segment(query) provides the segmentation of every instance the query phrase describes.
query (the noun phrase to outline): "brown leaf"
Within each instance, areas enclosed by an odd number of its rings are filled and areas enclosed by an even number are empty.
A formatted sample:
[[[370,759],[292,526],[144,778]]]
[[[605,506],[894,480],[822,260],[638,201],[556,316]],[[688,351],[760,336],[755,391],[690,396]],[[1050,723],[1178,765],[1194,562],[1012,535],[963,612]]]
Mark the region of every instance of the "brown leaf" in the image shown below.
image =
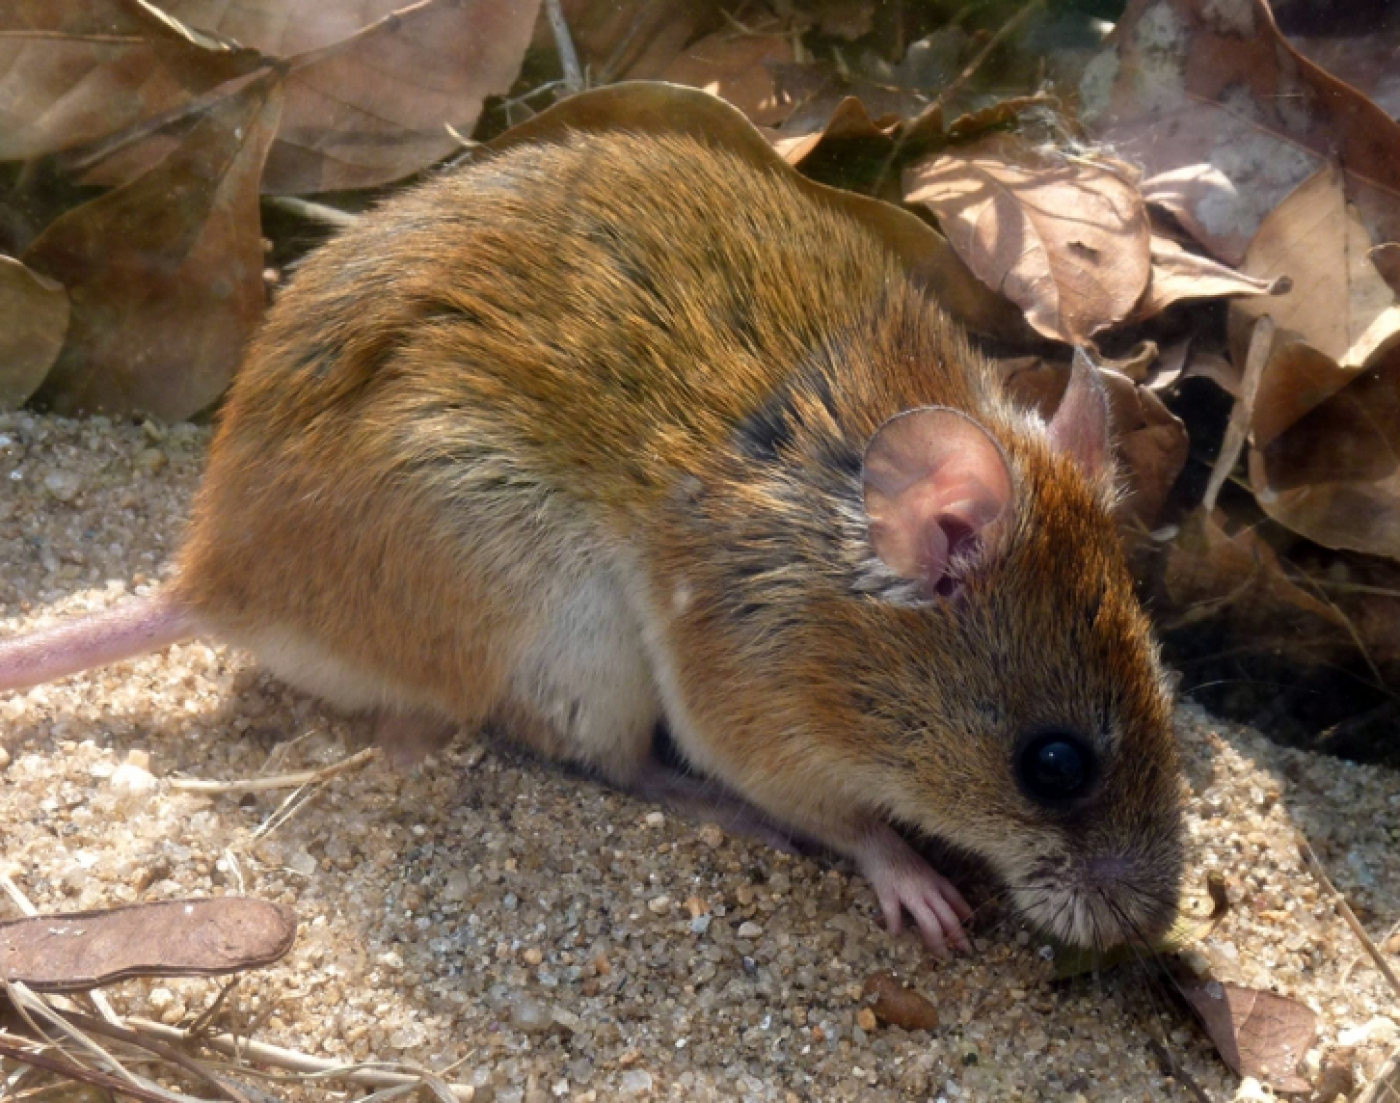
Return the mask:
[[[1181,981],[1180,991],[1200,1016],[1204,1026],[1225,1063],[1238,1075],[1255,1077],[1280,1092],[1310,1091],[1311,1084],[1297,1074],[1297,1068],[1317,1034],[1317,1015],[1301,1002],[1272,993],[1206,978]]]
[[[268,194],[283,194],[370,187],[405,177],[460,148],[447,126],[469,134],[488,94],[506,91],[517,76],[540,0],[367,0],[354,4],[329,4],[319,0],[172,0],[162,8],[187,24],[240,43],[286,65],[285,101],[275,143],[269,152],[261,189]],[[177,140],[168,135],[140,141],[92,168],[84,182],[118,185],[155,166]]]
[[[66,344],[36,397],[60,412],[146,412],[171,421],[187,417],[207,406],[221,393],[237,365],[245,341],[259,317],[265,301],[258,205],[258,180],[277,119],[282,89],[274,76],[264,76],[207,112],[176,150],[145,175],[61,216],[25,251],[24,262],[67,286],[74,306]]]
[[[1333,361],[1344,371],[1332,381],[1332,391],[1345,384],[1376,352],[1400,336],[1400,309],[1396,296],[1371,259],[1371,240],[1355,209],[1347,203],[1341,173],[1329,165],[1303,183],[1266,217],[1248,248],[1242,268],[1247,274],[1266,279],[1287,277],[1292,284],[1283,295],[1232,303],[1232,337],[1237,348],[1250,321],[1267,312],[1281,330],[1275,345],[1302,341]],[[1256,421],[1255,429],[1267,440],[1332,392],[1308,389],[1285,414],[1266,410],[1263,415],[1272,419],[1267,428]],[[1287,401],[1285,396],[1271,393],[1298,389],[1267,374],[1261,394],[1264,403]]]
[[[728,30],[707,36],[687,47],[664,71],[661,79],[705,90],[736,106],[754,123],[767,126],[777,125],[791,113],[794,103],[780,95],[770,63],[782,64],[794,62],[793,37],[787,34],[741,34]]]
[[[663,83],[630,82],[591,90],[563,101],[495,139],[489,147],[500,150],[524,142],[556,140],[572,132],[605,132],[620,129],[643,134],[679,133],[700,137],[745,158],[756,171],[786,173],[815,199],[855,218],[876,234],[951,314],[975,330],[1008,338],[1022,336],[1025,328],[1018,311],[973,278],[943,237],[919,218],[891,204],[821,185],[799,175],[775,152],[767,140],[740,112],[717,98],[696,90]]]
[[[1161,621],[1164,630],[1174,631],[1215,617],[1238,638],[1247,639],[1260,650],[1274,648],[1306,665],[1352,651],[1354,642],[1346,622],[1337,610],[1294,582],[1275,553],[1252,526],[1227,532],[1225,515],[1197,510],[1186,517],[1176,538],[1167,548]]]
[[[188,102],[193,97],[260,66],[264,61],[255,51],[237,49],[191,32],[134,0],[83,0],[79,2],[31,0],[0,5],[0,120],[0,160],[30,159],[103,137]]]
[[[877,972],[867,978],[863,987],[864,996],[875,996],[871,1009],[880,1021],[909,1030],[935,1030],[939,1024],[939,1016],[936,1007],[923,995],[899,981],[894,974],[887,972]]]
[[[161,901],[100,910],[42,915],[0,923],[0,975],[10,982],[21,982],[38,991],[83,991],[135,976],[219,975],[264,966],[284,957],[294,943],[297,925],[295,913],[283,905],[252,898],[229,896],[204,899]]]
[[[1142,166],[1149,190],[1158,174],[1173,172],[1177,218],[1212,254],[1228,263],[1238,263],[1261,220],[1297,185],[1334,157],[1345,166],[1348,195],[1361,209],[1377,240],[1400,240],[1400,126],[1364,96],[1299,55],[1278,32],[1265,0],[1220,4],[1210,0],[1131,0],[1112,37],[1112,47],[1087,67],[1080,89],[1083,118],[1099,137],[1114,144],[1122,156]]]
[[[981,280],[1021,307],[1032,327],[1046,336],[1072,344],[1084,344],[1095,333],[1125,318],[1146,289],[1150,268],[1150,230],[1144,206],[1126,167],[1109,162],[1083,162],[1038,152],[1017,138],[999,136],[948,152],[904,172],[905,201],[926,206],[936,216],[954,248]]]
[[[1400,560],[1400,377],[1400,348],[1395,348],[1370,369],[1266,443],[1257,442],[1249,458],[1250,483],[1260,505],[1271,518],[1327,548],[1343,548]],[[1307,353],[1307,346],[1296,344],[1277,351],[1269,366],[1293,353]]]
[[[820,128],[805,133],[793,134],[786,130],[773,136],[773,146],[794,167],[802,166],[824,142],[840,143],[861,142],[871,144],[883,155],[893,148],[890,125],[883,127],[871,118],[863,102],[853,96],[845,96],[837,104]]]
[[[1200,254],[1189,251],[1175,241],[1154,233],[1151,237],[1151,279],[1147,290],[1130,315],[1128,322],[1140,322],[1156,316],[1173,304],[1184,300],[1236,296],[1246,297],[1268,295],[1276,281],[1246,275]]]
[[[23,404],[40,385],[62,348],[69,323],[70,307],[68,295],[62,285],[31,270],[13,258],[0,256],[0,409],[15,408]]]

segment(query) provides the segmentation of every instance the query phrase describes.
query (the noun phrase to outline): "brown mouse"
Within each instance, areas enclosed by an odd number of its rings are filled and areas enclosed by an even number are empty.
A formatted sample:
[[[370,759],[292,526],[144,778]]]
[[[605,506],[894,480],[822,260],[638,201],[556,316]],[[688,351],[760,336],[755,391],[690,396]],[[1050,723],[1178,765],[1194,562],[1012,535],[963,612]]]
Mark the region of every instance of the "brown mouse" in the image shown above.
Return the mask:
[[[1098,946],[1160,934],[1176,913],[1182,827],[1169,698],[1110,514],[1114,491],[1106,397],[1083,356],[1050,423],[1009,404],[988,364],[873,235],[776,167],[768,172],[695,138],[611,133],[519,146],[397,196],[309,258],[276,303],[229,393],[173,581],[157,597],[94,620],[0,644],[0,689],[16,688],[201,633],[252,649],[272,670],[344,707],[376,711],[390,740],[455,724],[496,724],[546,755],[583,764],[623,787],[693,798],[718,781],[727,806],[850,855],[873,885],[892,931],[907,911],[933,948],[965,944],[966,902],[894,829],[932,834],[989,860],[1025,917],[1068,942]],[[662,719],[699,782],[668,773],[652,759],[652,731]]]

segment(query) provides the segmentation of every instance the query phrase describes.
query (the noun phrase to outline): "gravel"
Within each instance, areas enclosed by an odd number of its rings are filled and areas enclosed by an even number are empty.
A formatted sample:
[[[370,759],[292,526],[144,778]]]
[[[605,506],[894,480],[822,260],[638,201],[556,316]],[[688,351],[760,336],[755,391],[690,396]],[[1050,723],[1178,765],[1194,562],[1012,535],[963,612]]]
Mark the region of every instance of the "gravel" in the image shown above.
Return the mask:
[[[0,863],[40,910],[65,911],[187,896],[245,892],[292,905],[302,920],[297,946],[281,964],[245,975],[219,1011],[218,1025],[324,1058],[402,1061],[441,1070],[484,1103],[544,1103],[551,1100],[1194,1100],[1196,1091],[1164,1074],[1163,1051],[1213,1100],[1261,1098],[1222,1066],[1198,1028],[1145,966],[1054,983],[1042,941],[993,902],[980,911],[973,954],[945,963],[879,928],[873,895],[848,867],[783,854],[651,807],[469,733],[407,774],[377,762],[332,778],[286,814],[284,793],[203,795],[171,788],[172,777],[231,779],[332,764],[368,743],[369,727],[269,678],[245,654],[202,640],[0,700]],[[1185,704],[1178,714],[1190,788],[1191,906],[1206,915],[1206,874],[1222,875],[1232,908],[1189,958],[1224,979],[1300,998],[1321,1016],[1321,1033],[1302,1070],[1357,1092],[1400,1041],[1398,1000],[1300,860],[1293,838],[1301,830],[1373,939],[1400,969],[1400,774],[1291,751]],[[208,437],[202,428],[55,419],[0,413],[0,635],[23,631],[112,605],[157,583],[180,534]],[[188,1024],[221,990],[220,979],[130,980],[107,990],[118,1011],[174,1024]],[[861,989],[875,972],[892,972],[936,1006],[940,1026],[929,1032],[876,1024]],[[344,1098],[335,1087],[278,1088],[286,1098]],[[993,888],[973,880],[973,895],[987,901]]]

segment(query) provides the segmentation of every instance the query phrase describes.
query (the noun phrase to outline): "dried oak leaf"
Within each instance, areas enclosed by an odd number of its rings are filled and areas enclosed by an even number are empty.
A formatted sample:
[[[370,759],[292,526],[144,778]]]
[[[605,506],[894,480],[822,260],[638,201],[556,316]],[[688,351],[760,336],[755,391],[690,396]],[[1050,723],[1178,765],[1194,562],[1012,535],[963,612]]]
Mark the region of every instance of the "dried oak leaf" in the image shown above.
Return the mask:
[[[1150,228],[1145,208],[1129,169],[1109,161],[1088,162],[1040,152],[1015,137],[1003,135],[952,150],[904,171],[905,200],[929,208],[965,263],[988,286],[1019,306],[1032,326],[1044,336],[1082,346],[1095,333],[1127,317],[1146,289],[1150,272]]]
[[[771,65],[794,63],[794,39],[789,33],[737,33],[732,29],[706,36],[686,47],[661,74],[663,80],[705,90],[731,103],[757,125],[774,126],[786,119],[793,109],[794,103],[781,94]]]
[[[136,0],[84,0],[80,3],[54,0],[21,0],[0,5],[0,160],[30,159],[98,139],[183,105],[196,96],[259,67],[264,62],[256,51],[238,48],[193,31]]]
[[[69,323],[70,307],[68,295],[62,285],[32,270],[13,258],[0,255],[0,409],[16,408],[24,403],[41,384],[62,348]]]
[[[160,901],[101,910],[41,915],[0,923],[0,975],[8,982],[21,982],[40,992],[84,991],[130,977],[219,975],[267,965],[285,956],[295,941],[297,916],[284,905],[252,898],[229,896],[204,899]]]
[[[1243,266],[1245,273],[1265,279],[1287,277],[1292,285],[1285,294],[1231,304],[1231,332],[1234,357],[1240,363],[1253,321],[1266,312],[1278,326],[1271,359],[1263,372],[1252,425],[1256,445],[1263,446],[1349,382],[1379,353],[1400,340],[1400,308],[1396,296],[1371,259],[1371,240],[1354,207],[1347,202],[1340,172],[1327,166],[1297,188],[1265,218],[1247,251]],[[1301,353],[1279,356],[1288,346],[1301,342],[1317,355]]]
[[[684,134],[702,138],[748,160],[755,171],[787,174],[814,199],[854,218],[875,233],[950,314],[977,331],[1002,336],[1020,336],[1025,327],[1017,310],[975,280],[944,238],[918,217],[891,204],[816,183],[797,174],[741,112],[717,98],[699,90],[663,83],[638,81],[600,88],[566,99],[490,142],[490,148],[498,150],[525,142],[558,140],[569,133],[623,131],[645,134]]]
[[[863,996],[875,998],[870,1007],[880,1021],[909,1030],[935,1030],[939,1024],[939,1016],[936,1007],[923,995],[902,983],[894,974],[887,972],[876,972],[867,978],[863,986]]]
[[[452,153],[460,145],[446,127],[469,134],[487,95],[507,90],[518,74],[539,6],[539,0],[374,0],[329,4],[321,0],[169,0],[163,9],[187,25],[259,52],[267,63],[286,67],[285,102],[275,142],[268,154],[261,187],[266,194],[284,194],[371,187],[402,178]],[[130,145],[90,169],[84,182],[118,185],[153,167],[178,139],[167,134]]]
[[[1206,1030],[1224,1062],[1239,1076],[1252,1076],[1284,1093],[1311,1091],[1311,1083],[1297,1074],[1297,1068],[1317,1034],[1317,1015],[1299,1001],[1265,991],[1206,978],[1181,981],[1179,990],[1199,1015]]]
[[[1144,190],[1151,196],[1158,174],[1173,173],[1171,208],[1186,228],[1217,258],[1237,264],[1258,225],[1286,194],[1332,158],[1345,165],[1347,190],[1380,241],[1400,238],[1400,125],[1369,99],[1298,54],[1281,35],[1264,0],[1131,0],[1105,51],[1087,67],[1080,85],[1081,115],[1096,136],[1113,144],[1123,156],[1144,167]]]
[[[22,256],[24,263],[67,286],[73,306],[65,347],[35,397],[59,412],[143,412],[171,421],[189,417],[211,403],[224,389],[265,304],[257,186],[282,99],[278,78],[268,74],[211,108],[170,155],[141,177],[66,213],[47,227]]]

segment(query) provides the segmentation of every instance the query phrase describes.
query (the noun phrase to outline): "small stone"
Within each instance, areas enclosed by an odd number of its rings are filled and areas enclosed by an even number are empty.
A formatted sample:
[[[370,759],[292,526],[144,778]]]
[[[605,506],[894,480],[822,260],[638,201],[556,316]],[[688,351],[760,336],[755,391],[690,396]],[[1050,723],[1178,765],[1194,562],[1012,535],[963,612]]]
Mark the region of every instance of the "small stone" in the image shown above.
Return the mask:
[[[877,1023],[877,1017],[871,1008],[867,1007],[862,1007],[857,1014],[857,1025],[864,1031],[868,1033],[872,1032],[876,1029]]]
[[[902,984],[892,973],[878,972],[868,977],[863,986],[864,996],[875,996],[871,1009],[878,1020],[910,1030],[933,1030],[939,1025],[938,1011],[928,999],[916,991]]]
[[[0,770],[4,769],[11,763],[11,757],[8,751],[2,746],[0,746]]]
[[[709,913],[709,906],[705,900],[692,894],[685,902],[685,906],[692,919],[696,919]]]
[[[543,955],[541,950],[536,947],[529,947],[522,952],[522,959],[527,965],[534,966],[539,966],[543,961]]]
[[[168,457],[162,450],[155,448],[145,448],[137,454],[135,462],[138,469],[148,474],[157,474],[168,465]]]
[[[150,759],[146,752],[138,750],[128,751],[127,759],[112,771],[108,783],[117,792],[130,795],[136,795],[148,793],[156,787],[156,780],[149,769]]]
[[[725,838],[723,830],[717,824],[705,824],[700,829],[698,833],[701,842],[712,849],[716,849],[723,844]]]
[[[620,1083],[620,1089],[623,1095],[634,1097],[640,1096],[651,1092],[653,1087],[653,1079],[650,1073],[644,1069],[629,1069],[622,1075]]]
[[[653,828],[659,828],[665,824],[665,816],[662,812],[654,811],[647,814],[644,819],[646,826]]]
[[[554,1023],[554,1016],[551,1009],[543,1002],[519,993],[510,1002],[510,1022],[516,1028],[528,1034],[540,1033],[549,1029]]]
[[[672,905],[672,901],[670,897],[666,895],[660,895],[649,900],[647,904],[648,909],[654,914],[660,916],[664,916],[670,912]]]
[[[748,940],[756,939],[762,936],[764,929],[761,925],[753,921],[745,921],[737,930],[737,937]]]
[[[81,489],[82,483],[80,476],[73,472],[60,470],[48,473],[44,478],[43,485],[50,495],[57,500],[65,503],[70,502],[76,498]]]

